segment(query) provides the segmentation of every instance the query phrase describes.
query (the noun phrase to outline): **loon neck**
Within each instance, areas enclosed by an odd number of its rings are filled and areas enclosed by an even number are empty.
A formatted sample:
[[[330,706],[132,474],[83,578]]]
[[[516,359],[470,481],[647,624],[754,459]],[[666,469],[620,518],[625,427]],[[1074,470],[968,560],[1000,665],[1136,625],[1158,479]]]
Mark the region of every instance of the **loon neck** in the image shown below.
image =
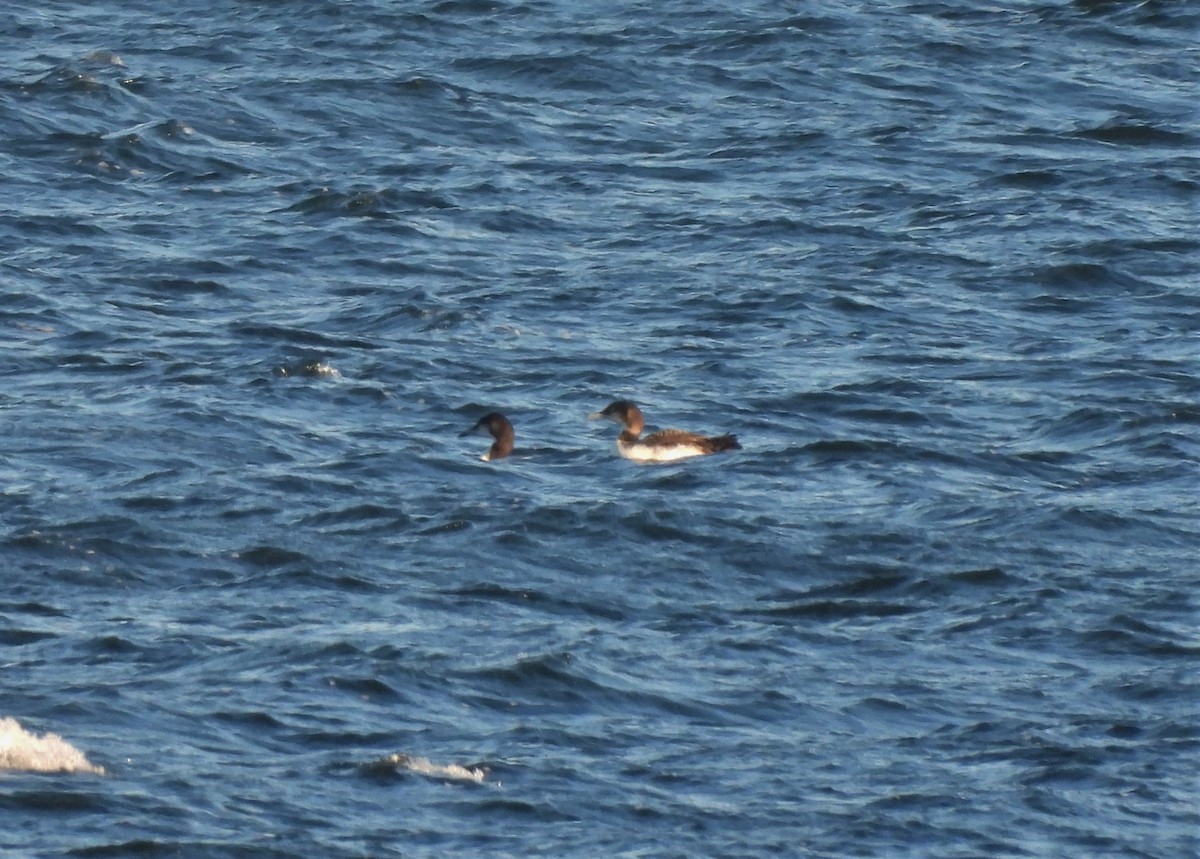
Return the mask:
[[[495,440],[488,452],[488,459],[493,460],[505,457],[512,453],[514,446],[514,438],[515,434],[510,424],[506,422],[498,427],[493,427],[493,435]]]
[[[618,438],[619,441],[628,444],[633,444],[637,442],[640,434],[640,427],[634,428],[632,425],[622,430]]]
[[[621,439],[631,442],[636,441],[644,427],[644,419],[642,414],[635,404],[628,403],[621,417],[624,424],[624,429],[621,435]]]

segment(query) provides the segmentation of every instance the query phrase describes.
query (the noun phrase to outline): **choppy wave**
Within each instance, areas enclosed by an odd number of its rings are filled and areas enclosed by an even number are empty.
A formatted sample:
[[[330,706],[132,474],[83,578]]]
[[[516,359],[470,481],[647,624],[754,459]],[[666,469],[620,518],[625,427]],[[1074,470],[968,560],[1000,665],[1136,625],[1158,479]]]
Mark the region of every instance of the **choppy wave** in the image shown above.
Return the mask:
[[[12,6],[0,14],[0,331],[8,348],[0,368],[0,631],[5,709],[47,725],[89,725],[107,757],[137,762],[102,780],[6,778],[0,853],[242,855],[1042,855],[1178,856],[1195,851],[1197,464],[1200,460],[1200,245],[1196,231],[1196,3],[1153,0],[828,4],[579,4],[490,0],[234,3],[168,17],[132,1]],[[638,470],[616,456],[613,431],[584,417],[619,396],[637,400],[653,423],[738,434],[739,456]],[[461,430],[492,409],[514,419],[520,456],[486,464]],[[475,764],[432,750],[469,749]]]
[[[51,773],[80,773],[105,774],[104,768],[92,764],[83,753],[56,734],[48,733],[40,735],[26,731],[16,720],[10,717],[2,717],[0,721],[0,770]]]
[[[483,767],[475,767],[458,764],[439,764],[422,757],[399,753],[394,753],[381,759],[367,764],[365,768],[368,772],[393,771],[405,771],[435,778],[457,781],[466,781],[483,784],[489,771]]]

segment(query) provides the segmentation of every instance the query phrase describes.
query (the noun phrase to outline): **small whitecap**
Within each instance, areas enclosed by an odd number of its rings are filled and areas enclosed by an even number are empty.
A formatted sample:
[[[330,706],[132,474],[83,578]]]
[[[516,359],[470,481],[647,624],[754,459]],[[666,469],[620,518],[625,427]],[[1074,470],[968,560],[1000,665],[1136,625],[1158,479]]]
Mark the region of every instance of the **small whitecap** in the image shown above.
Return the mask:
[[[98,50],[86,55],[83,60],[101,64],[108,64],[117,67],[126,67],[124,60],[117,54],[111,51],[103,50]]]
[[[478,767],[469,767],[457,764],[437,764],[425,758],[401,753],[394,753],[379,761],[382,765],[392,767],[398,770],[406,770],[426,776],[483,783],[488,772],[486,768]]]
[[[25,731],[13,717],[0,718],[0,771],[55,772],[76,772],[104,774],[104,769],[89,762],[84,754],[55,734],[49,733],[40,736]]]
[[[342,374],[336,368],[324,361],[312,360],[287,366],[277,367],[275,371],[276,375],[284,378],[291,377],[326,378],[336,379],[341,378]]]

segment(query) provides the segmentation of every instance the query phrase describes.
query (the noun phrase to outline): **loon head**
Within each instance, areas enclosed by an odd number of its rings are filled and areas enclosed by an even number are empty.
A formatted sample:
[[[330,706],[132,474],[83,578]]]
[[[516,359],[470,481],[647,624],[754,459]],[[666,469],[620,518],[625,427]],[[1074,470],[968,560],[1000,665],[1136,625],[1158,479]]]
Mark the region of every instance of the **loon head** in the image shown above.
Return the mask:
[[[644,419],[640,410],[633,402],[626,400],[619,400],[611,403],[602,410],[589,415],[589,420],[606,419],[619,423],[634,433],[640,433],[644,425]]]
[[[460,433],[460,438],[484,430],[492,436],[495,441],[487,453],[482,458],[485,462],[506,457],[512,452],[514,445],[514,430],[512,424],[504,415],[497,412],[492,412],[479,419],[472,427]]]

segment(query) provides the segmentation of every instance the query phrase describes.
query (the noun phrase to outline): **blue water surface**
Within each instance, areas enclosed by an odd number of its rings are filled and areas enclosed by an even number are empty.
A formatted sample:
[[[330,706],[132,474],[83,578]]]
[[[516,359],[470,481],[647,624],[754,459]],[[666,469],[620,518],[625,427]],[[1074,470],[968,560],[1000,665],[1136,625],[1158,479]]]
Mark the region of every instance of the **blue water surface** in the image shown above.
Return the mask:
[[[0,12],[0,338],[0,716],[71,741],[106,773],[0,772],[2,856],[649,857],[1184,857],[1200,853],[1200,502],[1200,40],[1200,7],[1184,0],[677,2],[226,0],[200,7],[59,0]],[[584,418],[618,397],[637,401],[651,425],[739,435],[742,451],[657,467],[620,460],[613,425]],[[494,409],[516,424],[517,454],[482,463],[488,440],[457,435]]]

